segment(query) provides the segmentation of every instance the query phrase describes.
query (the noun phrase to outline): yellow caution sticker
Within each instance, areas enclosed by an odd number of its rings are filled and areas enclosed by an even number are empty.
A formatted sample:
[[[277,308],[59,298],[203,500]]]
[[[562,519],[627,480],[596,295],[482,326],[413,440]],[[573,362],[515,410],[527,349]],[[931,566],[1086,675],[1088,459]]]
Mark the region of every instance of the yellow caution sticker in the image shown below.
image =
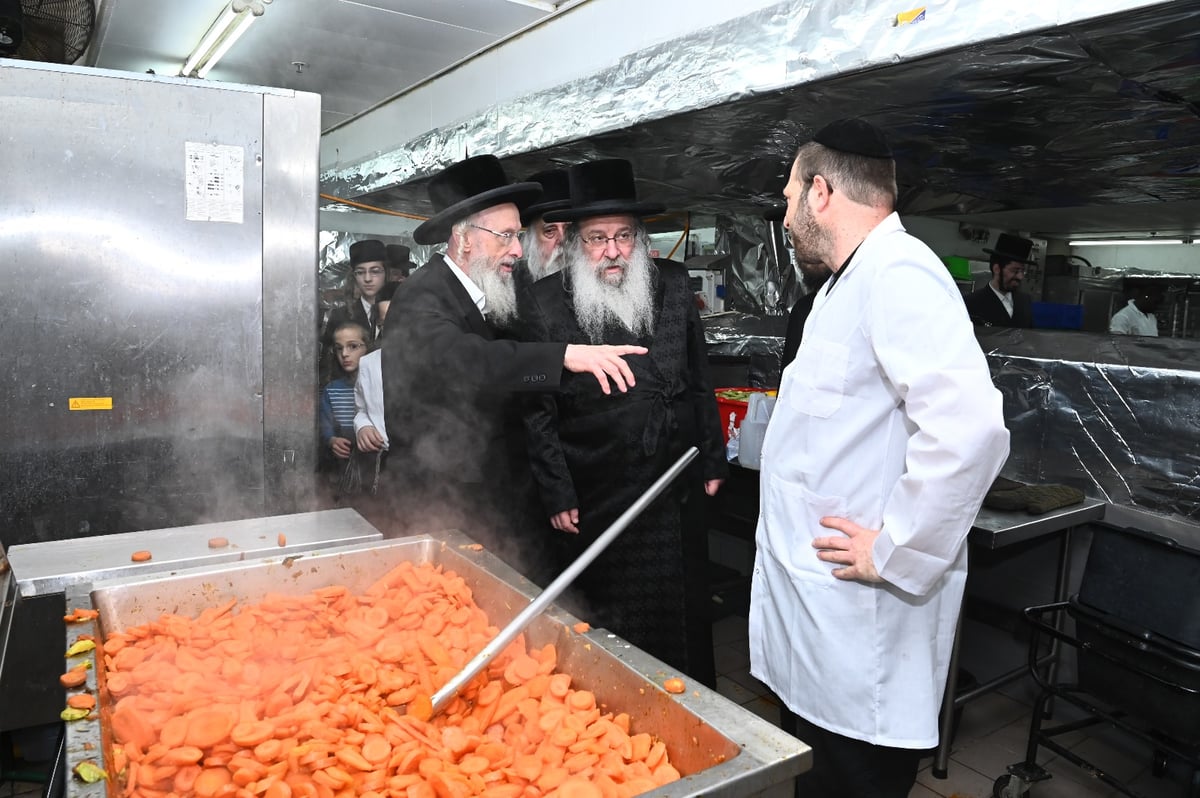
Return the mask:
[[[921,7],[898,14],[895,19],[894,26],[899,26],[923,21],[925,18],[926,7]]]
[[[69,409],[73,411],[102,410],[113,410],[113,401],[112,397],[73,397],[69,399]]]

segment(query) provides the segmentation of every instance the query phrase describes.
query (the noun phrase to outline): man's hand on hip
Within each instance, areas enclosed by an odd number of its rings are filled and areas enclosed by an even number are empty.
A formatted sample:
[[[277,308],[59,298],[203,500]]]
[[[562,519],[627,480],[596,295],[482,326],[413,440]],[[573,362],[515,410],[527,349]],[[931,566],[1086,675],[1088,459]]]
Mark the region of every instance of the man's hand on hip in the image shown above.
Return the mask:
[[[816,538],[811,545],[818,550],[817,557],[823,561],[844,566],[833,570],[832,574],[839,579],[869,582],[883,582],[873,563],[872,553],[873,543],[881,532],[863,527],[847,519],[829,516],[819,519],[822,526],[842,532],[844,536],[831,536]]]
[[[604,394],[610,394],[609,379],[613,381],[621,392],[625,392],[636,383],[633,374],[622,356],[629,355],[644,355],[648,351],[645,347],[624,345],[587,345],[567,344],[564,359],[564,368],[574,373],[590,373],[595,376]]]

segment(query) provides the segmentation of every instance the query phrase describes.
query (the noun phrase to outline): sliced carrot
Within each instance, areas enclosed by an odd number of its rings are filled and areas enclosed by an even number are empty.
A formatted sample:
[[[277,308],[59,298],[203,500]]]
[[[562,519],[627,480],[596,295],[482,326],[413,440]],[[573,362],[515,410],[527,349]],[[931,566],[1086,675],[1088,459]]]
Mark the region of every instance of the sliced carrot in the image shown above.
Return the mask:
[[[265,721],[238,722],[229,732],[229,737],[231,741],[240,746],[251,748],[272,738],[275,730],[273,725]]]
[[[407,706],[407,715],[423,721],[427,721],[431,718],[433,713],[432,702],[430,696],[418,693]]]
[[[225,788],[233,783],[232,775],[226,768],[205,768],[197,777],[194,783],[193,788],[197,796],[201,798],[216,798],[217,795],[222,794]]]
[[[277,536],[277,542],[278,546],[283,547],[287,545],[287,536],[283,533],[279,533]]]
[[[82,667],[77,667],[71,669],[60,675],[59,680],[61,685],[66,688],[75,688],[84,684],[87,679],[87,670]]]
[[[134,562],[144,562],[152,560],[152,553],[147,550],[139,550],[134,552],[133,552],[130,559]]]
[[[227,547],[229,543],[228,539],[224,537],[213,537],[208,540],[207,544],[210,549],[217,549]]]
[[[235,720],[228,710],[216,707],[196,709],[187,715],[188,728],[185,740],[187,744],[202,748],[213,746],[225,740],[229,735],[235,724]]]
[[[666,679],[663,683],[663,686],[667,693],[680,694],[686,691],[686,685],[682,679],[675,677]]]
[[[382,734],[370,734],[363,742],[361,751],[364,758],[370,762],[376,765],[386,761],[390,758],[392,751],[392,746]]]
[[[590,626],[587,622],[581,621],[574,624],[572,628],[578,634],[584,634],[590,631]]]

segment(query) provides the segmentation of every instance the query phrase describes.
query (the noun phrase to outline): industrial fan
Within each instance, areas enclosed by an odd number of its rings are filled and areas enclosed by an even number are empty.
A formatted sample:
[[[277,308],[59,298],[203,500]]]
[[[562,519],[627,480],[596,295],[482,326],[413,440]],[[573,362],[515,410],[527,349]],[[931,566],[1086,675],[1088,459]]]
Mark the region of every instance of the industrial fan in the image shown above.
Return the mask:
[[[93,0],[0,0],[0,57],[65,64],[72,64],[84,53],[91,39],[95,21],[95,8]]]

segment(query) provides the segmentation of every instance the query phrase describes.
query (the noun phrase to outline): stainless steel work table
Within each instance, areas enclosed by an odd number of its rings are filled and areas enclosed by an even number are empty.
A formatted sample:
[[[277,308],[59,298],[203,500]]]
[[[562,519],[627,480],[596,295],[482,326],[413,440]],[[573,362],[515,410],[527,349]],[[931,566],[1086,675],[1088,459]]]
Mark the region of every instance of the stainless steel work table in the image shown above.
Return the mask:
[[[7,554],[23,598],[62,592],[72,584],[234,561],[277,553],[300,553],[334,545],[339,546],[382,539],[381,533],[352,508],[311,512],[43,542],[12,546]],[[150,551],[153,559],[143,562],[131,562],[131,555],[138,550]],[[223,537],[228,544],[219,548],[209,548],[209,540]],[[286,541],[280,544],[281,533]]]
[[[1021,512],[998,511],[984,508],[977,514],[968,539],[970,545],[992,550],[1053,535],[1060,536],[1053,601],[1061,601],[1067,598],[1071,560],[1071,531],[1078,525],[1103,519],[1108,505],[1103,501],[1087,498],[1082,503],[1038,515]],[[936,778],[946,778],[951,745],[955,709],[1024,676],[1028,670],[1025,663],[961,694],[957,694],[957,680],[962,628],[962,614],[961,610],[953,645],[945,695],[941,712],[939,742],[931,769]],[[1058,645],[1055,641],[1048,654],[1038,661],[1053,671],[1057,663]]]

